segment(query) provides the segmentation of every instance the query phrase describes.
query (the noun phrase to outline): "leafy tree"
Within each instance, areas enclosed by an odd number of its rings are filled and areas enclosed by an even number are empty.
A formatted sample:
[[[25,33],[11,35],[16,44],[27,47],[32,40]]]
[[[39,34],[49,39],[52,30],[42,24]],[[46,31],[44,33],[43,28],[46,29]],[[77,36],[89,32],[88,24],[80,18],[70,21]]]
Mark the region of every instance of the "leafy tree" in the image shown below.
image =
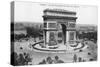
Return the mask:
[[[43,37],[43,30],[39,28],[31,27],[26,27],[27,32],[27,36],[30,37],[34,37],[34,39],[37,37]],[[35,39],[35,41],[36,41],[36,40]]]
[[[29,57],[31,56],[27,53],[23,54],[19,54],[19,55],[15,52],[14,51],[11,55],[11,64],[15,66],[24,65],[28,65],[28,62],[31,62],[32,60],[33,59]]]

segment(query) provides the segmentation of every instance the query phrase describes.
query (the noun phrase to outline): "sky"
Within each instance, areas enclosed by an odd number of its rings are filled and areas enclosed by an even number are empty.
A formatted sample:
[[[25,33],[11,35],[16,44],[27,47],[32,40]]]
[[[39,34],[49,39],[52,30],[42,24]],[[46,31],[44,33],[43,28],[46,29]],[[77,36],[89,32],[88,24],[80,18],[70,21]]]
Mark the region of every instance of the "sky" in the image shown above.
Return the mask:
[[[43,16],[42,18],[43,14],[43,10],[48,9],[46,8],[53,9],[62,9],[71,11],[75,11],[77,13],[76,16],[77,17],[78,17],[77,21],[75,22],[78,24],[93,24],[97,25],[98,16],[97,18],[98,15],[97,12],[98,11],[96,6],[87,6],[83,5],[85,6],[79,5],[71,5],[67,4],[69,5],[58,4],[54,4],[44,3],[40,3],[26,2],[15,2],[14,11],[14,22],[30,22],[34,23],[35,22],[39,23],[43,23]]]

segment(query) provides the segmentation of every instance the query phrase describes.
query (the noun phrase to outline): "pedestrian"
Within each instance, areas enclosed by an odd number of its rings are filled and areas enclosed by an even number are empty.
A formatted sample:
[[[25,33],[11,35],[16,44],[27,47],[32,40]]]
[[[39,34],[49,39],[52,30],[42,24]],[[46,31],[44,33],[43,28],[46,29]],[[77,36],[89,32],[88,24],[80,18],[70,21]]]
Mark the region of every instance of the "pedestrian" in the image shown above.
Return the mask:
[[[75,53],[73,57],[73,62],[77,62],[77,55]]]

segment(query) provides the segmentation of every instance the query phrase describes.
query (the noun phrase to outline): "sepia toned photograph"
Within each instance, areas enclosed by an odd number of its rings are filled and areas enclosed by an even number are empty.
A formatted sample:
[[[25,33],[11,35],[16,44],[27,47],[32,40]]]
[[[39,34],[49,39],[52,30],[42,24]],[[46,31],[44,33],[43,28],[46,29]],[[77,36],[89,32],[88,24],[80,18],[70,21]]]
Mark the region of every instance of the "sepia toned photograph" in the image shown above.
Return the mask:
[[[98,28],[98,19],[97,14],[98,16],[97,10],[97,6],[87,5],[78,5],[64,4],[46,3],[40,3],[28,2],[14,1],[12,2],[11,3],[11,53],[11,65],[17,66],[30,65],[34,65],[53,64],[68,63],[87,62],[97,61],[98,60],[97,55],[98,44],[97,46],[98,40],[97,36]]]

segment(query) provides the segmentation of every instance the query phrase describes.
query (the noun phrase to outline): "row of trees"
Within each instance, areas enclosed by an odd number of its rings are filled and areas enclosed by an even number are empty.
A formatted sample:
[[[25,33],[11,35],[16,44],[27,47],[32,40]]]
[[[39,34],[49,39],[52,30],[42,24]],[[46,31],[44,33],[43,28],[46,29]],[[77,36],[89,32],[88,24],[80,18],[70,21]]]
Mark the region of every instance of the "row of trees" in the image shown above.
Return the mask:
[[[27,36],[30,36],[36,38],[36,37],[43,36],[43,29],[36,28],[32,27],[26,27],[27,32]]]
[[[95,43],[97,40],[97,31],[91,32],[86,32],[88,33],[82,32],[82,34],[78,33],[81,31],[77,31],[76,33],[76,37],[80,39],[88,38],[86,39],[90,40],[93,39]]]
[[[34,38],[39,37],[43,37],[43,30],[38,28],[30,27],[26,27],[27,34],[26,35],[24,34],[11,34],[12,39],[14,36],[14,40],[19,40],[23,38],[27,38],[32,37]]]

